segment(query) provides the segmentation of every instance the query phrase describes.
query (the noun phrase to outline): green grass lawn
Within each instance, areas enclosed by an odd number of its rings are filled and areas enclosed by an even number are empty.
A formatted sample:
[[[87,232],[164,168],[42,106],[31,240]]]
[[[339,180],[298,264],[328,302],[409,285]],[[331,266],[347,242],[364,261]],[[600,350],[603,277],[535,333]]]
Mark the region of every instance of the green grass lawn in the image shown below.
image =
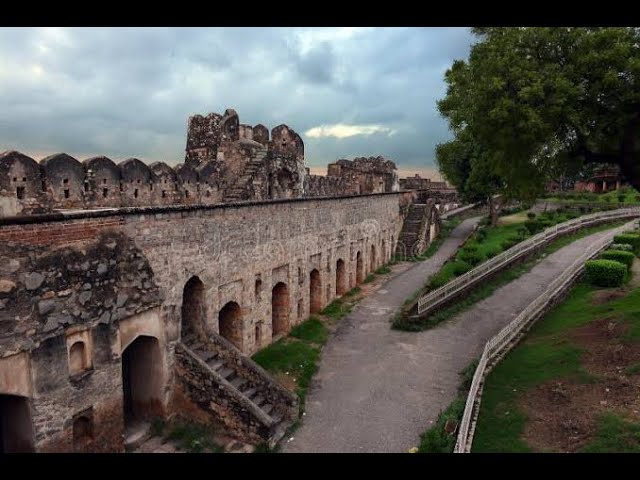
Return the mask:
[[[640,193],[631,186],[627,186],[617,190],[613,190],[602,194],[587,192],[565,192],[548,198],[549,201],[592,203],[615,204],[620,203],[634,205],[640,204]],[[619,201],[623,195],[622,202]]]
[[[592,383],[600,381],[581,367],[582,349],[570,339],[571,330],[607,316],[614,316],[630,326],[623,340],[630,342],[640,341],[640,288],[633,289],[623,297],[597,305],[592,301],[592,294],[599,289],[584,283],[579,283],[574,286],[566,300],[535,324],[524,341],[508,354],[490,373],[485,383],[480,413],[472,450],[476,452],[526,452],[532,450],[521,438],[527,418],[518,405],[518,400],[532,388],[548,380],[564,378],[580,383]],[[640,426],[629,423],[613,414],[599,417],[596,435],[583,451],[640,451]],[[629,441],[628,435],[635,436],[635,443]]]

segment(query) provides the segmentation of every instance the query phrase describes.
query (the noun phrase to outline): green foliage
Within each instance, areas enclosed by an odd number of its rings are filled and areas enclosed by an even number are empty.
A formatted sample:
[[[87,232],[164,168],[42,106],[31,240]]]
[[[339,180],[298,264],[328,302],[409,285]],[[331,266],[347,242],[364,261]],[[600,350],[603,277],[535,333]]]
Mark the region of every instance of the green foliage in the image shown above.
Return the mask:
[[[287,372],[297,378],[297,392],[302,404],[304,400],[308,386],[312,377],[318,369],[317,364],[320,352],[320,348],[314,344],[310,344],[305,341],[296,339],[282,339],[265,348],[253,355],[252,359],[267,371],[272,372]]]
[[[334,320],[338,320],[347,315],[351,311],[352,307],[338,298],[328,305],[321,313],[321,314],[329,317]]]
[[[370,274],[364,279],[363,283],[370,283],[374,281],[375,279],[375,274]]]
[[[163,433],[166,426],[166,424],[165,420],[161,417],[154,417],[151,423],[151,425],[150,432],[152,436],[161,436]]]
[[[608,260],[613,260],[626,265],[629,270],[633,263],[635,257],[632,252],[617,250],[605,250],[600,256],[600,258]]]
[[[636,363],[631,365],[624,370],[624,374],[628,376],[630,376],[640,374],[640,363]]]
[[[607,247],[611,250],[618,250],[622,251],[633,252],[633,247],[631,244],[621,243],[614,243]]]
[[[471,270],[472,266],[468,263],[462,260],[458,260],[453,263],[453,273],[455,276],[459,276]]]
[[[630,422],[612,412],[605,412],[599,416],[597,426],[595,437],[582,449],[582,452],[589,453],[640,453],[640,424]]]
[[[613,238],[614,243],[624,243],[632,245],[634,253],[640,253],[640,235],[630,233],[621,234],[617,235]]]
[[[467,251],[463,250],[458,256],[458,259],[463,263],[468,265],[473,266],[477,265],[483,262],[484,258],[478,251],[472,252],[474,251]]]
[[[200,453],[206,450],[218,453],[223,452],[223,448],[215,444],[213,437],[214,432],[212,427],[200,424],[185,422],[175,424],[168,433],[168,439],[176,443],[179,449],[191,453]]]
[[[448,121],[457,141],[468,143],[467,138],[490,160],[491,172],[502,179],[510,194],[519,197],[532,197],[543,189],[545,182],[575,176],[585,162],[614,162],[620,165],[622,173],[634,184],[638,183],[636,144],[639,130],[638,105],[640,97],[636,80],[640,75],[640,30],[633,27],[484,27],[472,29],[478,38],[472,47],[467,60],[455,60],[445,75],[447,95],[438,102],[438,109]]]
[[[525,227],[531,235],[534,235],[542,230],[542,226],[540,221],[538,220],[527,220],[524,225]]]
[[[344,295],[347,297],[352,297],[356,295],[361,292],[361,288],[357,286],[350,290]]]
[[[625,199],[626,196],[623,194],[619,194],[617,197],[619,202],[622,203],[624,203]]]
[[[602,287],[614,287],[622,285],[627,269],[626,265],[616,261],[610,260],[592,260],[586,262],[585,267],[586,277],[588,281],[594,285]]]
[[[502,242],[501,243],[501,247],[503,251],[505,251],[509,249],[518,243],[520,243],[516,240],[512,239],[507,239]]]
[[[423,453],[451,453],[455,446],[456,438],[455,431],[451,432],[446,432],[444,427],[448,424],[457,424],[464,411],[465,403],[465,398],[459,397],[445,410],[441,412],[434,426],[428,429],[425,433],[421,435],[421,441],[418,452]]]
[[[432,290],[439,288],[444,285],[449,281],[450,277],[446,272],[441,271],[431,277],[429,284],[429,288]]]
[[[516,232],[519,240],[523,240],[528,236],[529,232],[529,231],[526,227],[522,226],[523,227],[519,227]]]
[[[325,343],[328,337],[328,331],[326,326],[316,317],[312,316],[307,320],[294,327],[289,334],[290,336],[310,343],[323,344]]]
[[[387,266],[385,265],[380,267],[374,272],[379,275],[387,274],[391,272],[391,269]]]

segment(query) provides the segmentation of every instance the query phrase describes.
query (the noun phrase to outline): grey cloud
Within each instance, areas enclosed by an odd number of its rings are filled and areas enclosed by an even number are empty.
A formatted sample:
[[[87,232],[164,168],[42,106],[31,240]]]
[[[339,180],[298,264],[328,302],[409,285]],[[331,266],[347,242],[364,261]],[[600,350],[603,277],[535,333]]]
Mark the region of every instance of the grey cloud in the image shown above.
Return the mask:
[[[342,157],[383,154],[395,160],[400,167],[433,165],[434,145],[449,138],[446,124],[435,109],[435,101],[444,94],[443,72],[455,58],[466,57],[472,37],[465,28],[382,28],[334,39],[324,35],[303,51],[299,36],[314,29],[264,28],[73,28],[51,31],[35,28],[0,28],[0,150],[17,149],[37,155],[63,151],[79,157],[101,153],[116,159],[132,156],[175,163],[183,159],[187,117],[192,114],[236,108],[243,123],[273,126],[284,122],[302,134],[312,127],[336,123],[381,125],[398,132],[391,136],[380,134],[344,138],[305,138],[307,163],[315,167]]]

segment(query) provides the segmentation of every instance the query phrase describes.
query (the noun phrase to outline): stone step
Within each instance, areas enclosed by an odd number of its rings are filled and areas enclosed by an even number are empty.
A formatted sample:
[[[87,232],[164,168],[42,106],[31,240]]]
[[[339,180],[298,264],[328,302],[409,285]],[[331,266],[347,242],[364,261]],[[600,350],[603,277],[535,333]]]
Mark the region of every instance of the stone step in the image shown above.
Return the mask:
[[[273,405],[271,404],[265,404],[260,407],[263,411],[264,413],[269,414],[273,409]]]
[[[188,334],[190,335],[183,336],[181,339],[182,343],[189,345],[195,341],[196,339],[196,338],[195,334]]]
[[[139,421],[125,427],[124,447],[128,451],[138,448],[147,440],[151,437],[151,424],[143,421]]]
[[[195,343],[188,344],[189,348],[193,351],[203,350],[205,349],[205,345],[201,342],[198,341]]]
[[[253,403],[254,403],[259,407],[264,403],[265,399],[260,395],[259,395],[252,399],[251,399]]]
[[[247,397],[250,398],[256,393],[256,388],[252,387],[249,388],[241,392]]]
[[[270,415],[272,420],[276,424],[280,423],[284,417],[282,413],[280,412],[274,412],[274,414]]]
[[[287,422],[283,421],[274,428],[274,432],[269,439],[269,446],[272,448],[283,438],[287,430]]]
[[[240,389],[247,381],[247,380],[239,376],[230,382],[235,388]]]
[[[206,363],[212,368],[212,369],[217,371],[218,370],[224,365],[224,361],[221,360],[216,358],[217,359],[212,359]]]
[[[218,353],[210,350],[200,350],[198,353],[201,359],[207,363],[211,360],[216,358]]]
[[[226,367],[219,371],[219,372],[222,377],[226,379],[227,379],[232,375],[235,373],[234,369]]]

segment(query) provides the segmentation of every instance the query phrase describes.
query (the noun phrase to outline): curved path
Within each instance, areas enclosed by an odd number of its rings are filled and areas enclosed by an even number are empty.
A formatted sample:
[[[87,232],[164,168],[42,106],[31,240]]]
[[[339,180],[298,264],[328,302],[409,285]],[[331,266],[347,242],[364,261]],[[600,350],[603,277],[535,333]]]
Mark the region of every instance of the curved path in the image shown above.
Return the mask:
[[[529,272],[497,290],[489,297],[436,328],[421,332],[406,332],[390,330],[390,320],[407,297],[424,282],[426,276],[434,274],[463,240],[479,219],[467,219],[457,227],[434,256],[397,276],[362,301],[341,323],[324,348],[319,370],[314,378],[306,402],[306,411],[302,425],[293,435],[293,439],[282,439],[282,452],[404,452],[419,444],[419,435],[435,422],[439,413],[455,399],[460,379],[458,373],[482,352],[485,343],[532,301],[596,239],[609,234],[606,230],[576,241],[543,259]]]

